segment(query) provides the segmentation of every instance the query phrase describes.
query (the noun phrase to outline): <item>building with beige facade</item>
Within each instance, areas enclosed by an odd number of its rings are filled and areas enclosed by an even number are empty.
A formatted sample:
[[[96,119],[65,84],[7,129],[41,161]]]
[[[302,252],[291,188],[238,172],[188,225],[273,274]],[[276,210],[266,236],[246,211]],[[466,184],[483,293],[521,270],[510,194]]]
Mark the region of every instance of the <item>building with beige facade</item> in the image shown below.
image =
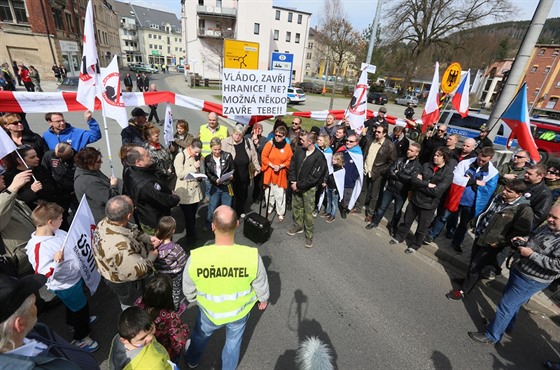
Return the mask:
[[[94,12],[94,21],[96,33],[96,42],[100,67],[106,67],[112,60],[114,55],[121,56],[121,50],[119,30],[119,17],[114,9],[112,4],[104,0],[93,0]]]

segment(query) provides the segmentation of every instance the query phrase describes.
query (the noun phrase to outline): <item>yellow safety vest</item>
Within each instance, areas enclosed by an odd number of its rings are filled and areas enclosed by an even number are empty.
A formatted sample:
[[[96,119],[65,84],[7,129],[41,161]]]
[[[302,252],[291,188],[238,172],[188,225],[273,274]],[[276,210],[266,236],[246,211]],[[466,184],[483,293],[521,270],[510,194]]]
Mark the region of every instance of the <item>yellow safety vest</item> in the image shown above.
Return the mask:
[[[251,284],[257,276],[258,268],[258,249],[240,245],[226,246],[218,246],[212,245],[202,247],[191,251],[191,261],[189,267],[189,274],[196,287],[197,301],[200,308],[214,324],[221,325],[241,319],[247,315],[257,300],[256,294]]]
[[[200,139],[203,145],[201,151],[201,155],[205,156],[211,153],[210,142],[212,138],[217,137],[223,140],[227,137],[228,133],[227,127],[220,125],[215,133],[212,133],[208,126],[201,126],[200,131]]]

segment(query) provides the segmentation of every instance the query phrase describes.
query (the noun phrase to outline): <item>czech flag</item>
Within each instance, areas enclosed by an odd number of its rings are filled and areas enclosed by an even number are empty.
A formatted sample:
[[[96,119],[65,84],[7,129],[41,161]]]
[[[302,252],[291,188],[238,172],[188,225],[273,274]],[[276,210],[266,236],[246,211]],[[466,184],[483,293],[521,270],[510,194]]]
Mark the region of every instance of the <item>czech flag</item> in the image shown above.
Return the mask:
[[[421,117],[423,123],[422,132],[425,132],[429,125],[437,123],[439,119],[439,64],[437,61],[435,65],[435,70],[432,82],[425,106],[424,110]]]
[[[452,99],[452,105],[463,118],[468,116],[469,104],[470,79],[470,68],[465,74]]]
[[[501,117],[501,119],[511,128],[515,135],[521,148],[529,152],[530,156],[534,161],[539,162],[540,158],[539,152],[530,129],[530,122],[527,101],[527,87],[525,82]]]

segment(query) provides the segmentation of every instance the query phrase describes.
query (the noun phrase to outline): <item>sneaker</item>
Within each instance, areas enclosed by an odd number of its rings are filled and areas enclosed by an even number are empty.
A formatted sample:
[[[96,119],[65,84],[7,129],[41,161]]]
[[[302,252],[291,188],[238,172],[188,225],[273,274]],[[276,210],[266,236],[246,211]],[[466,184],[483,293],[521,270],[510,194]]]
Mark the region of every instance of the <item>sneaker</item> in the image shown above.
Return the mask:
[[[87,336],[81,340],[73,340],[71,344],[80,348],[88,352],[94,352],[98,350],[99,348],[99,344],[88,336]]]
[[[294,224],[287,232],[288,235],[293,236],[300,233],[303,233],[303,227],[298,227],[298,226]]]
[[[433,238],[431,236],[427,235],[424,239],[423,244],[427,245],[432,243],[433,242]]]
[[[313,247],[313,240],[309,238],[306,238],[305,245],[306,248],[310,248]]]
[[[492,280],[496,279],[496,274],[492,268],[488,266],[487,266],[483,269],[482,274],[483,278],[490,280]]]
[[[334,217],[330,215],[325,218],[325,222],[330,223],[334,222],[335,218],[336,217]]]
[[[176,312],[178,316],[179,314],[179,316],[186,310],[187,306],[187,304],[183,302],[184,303],[181,303],[177,311]]]
[[[465,296],[463,291],[461,290],[456,289],[446,294],[446,296],[449,300],[458,301],[464,299]]]
[[[343,208],[343,209],[340,210],[341,216],[344,219],[346,219],[348,212],[347,210]]]
[[[370,222],[372,223],[370,223],[364,227],[369,230],[375,228],[379,227],[378,226],[378,224],[376,223]]]
[[[320,212],[319,215],[321,217],[325,218],[331,214],[328,213],[324,210]]]
[[[188,362],[187,363],[188,367],[192,369],[196,368],[198,365],[199,364],[194,364],[194,365]]]
[[[406,254],[411,254],[416,252],[416,250],[410,247],[408,247],[405,251]]]
[[[394,245],[399,244],[402,242],[400,241],[399,241],[394,238],[390,240],[389,243],[389,244]]]
[[[462,248],[460,247],[462,246],[456,245],[452,245],[452,247],[458,254],[462,254],[463,252]]]
[[[282,215],[278,216],[278,220],[279,222],[283,222],[284,221],[284,217],[285,216]]]
[[[361,210],[359,208],[355,207],[348,213],[355,214],[361,214]]]
[[[315,209],[312,213],[313,218],[316,218],[318,215],[318,211],[316,210]]]

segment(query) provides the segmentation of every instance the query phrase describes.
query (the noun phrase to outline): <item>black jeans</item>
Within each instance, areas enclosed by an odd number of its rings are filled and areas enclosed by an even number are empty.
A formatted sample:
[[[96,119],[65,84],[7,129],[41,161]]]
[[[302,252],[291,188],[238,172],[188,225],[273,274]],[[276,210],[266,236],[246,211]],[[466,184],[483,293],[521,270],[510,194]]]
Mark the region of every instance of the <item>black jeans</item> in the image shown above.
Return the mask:
[[[401,242],[405,240],[406,236],[410,229],[414,220],[417,218],[417,223],[418,225],[411,244],[411,248],[418,250],[421,246],[425,236],[434,217],[435,209],[424,209],[417,206],[412,203],[409,203],[406,209],[403,221],[399,226],[394,237],[397,241]]]
[[[157,111],[157,107],[154,107],[150,106],[150,113],[148,119],[148,121],[152,122],[152,118],[154,118],[156,119],[155,123],[159,123],[159,117]]]
[[[477,243],[479,239],[475,239],[471,252],[471,258],[468,271],[464,282],[461,288],[465,294],[469,293],[480,279],[480,275],[484,267],[491,264],[495,261],[496,257],[503,249],[499,248],[494,248],[479,246]]]
[[[197,232],[195,223],[196,221],[196,215],[199,202],[191,204],[180,204],[181,209],[183,213],[185,221],[185,226],[187,239],[189,243],[191,243],[197,240]]]
[[[81,309],[75,312],[66,307],[66,319],[68,324],[72,326],[74,330],[73,339],[76,340],[81,340],[87,336],[90,332],[89,321],[89,306],[86,302],[86,305]]]
[[[242,179],[236,178],[232,183],[234,195],[234,209],[236,212],[238,217],[245,213],[245,206],[247,199],[248,195],[249,179]]]
[[[145,279],[127,282],[119,283],[114,283],[106,279],[104,279],[106,283],[112,292],[116,294],[121,305],[130,306],[134,304],[135,300],[143,294],[144,289]]]

